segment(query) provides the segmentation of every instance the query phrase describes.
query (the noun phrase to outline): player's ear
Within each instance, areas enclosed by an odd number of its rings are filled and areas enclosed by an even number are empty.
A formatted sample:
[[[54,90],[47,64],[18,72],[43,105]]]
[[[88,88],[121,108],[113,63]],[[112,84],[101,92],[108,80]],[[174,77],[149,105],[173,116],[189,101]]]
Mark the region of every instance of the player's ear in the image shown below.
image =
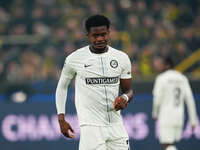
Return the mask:
[[[86,32],[86,36],[89,37],[89,32]]]
[[[85,30],[87,31],[85,32],[87,37],[89,37],[90,32],[90,28],[89,30]]]

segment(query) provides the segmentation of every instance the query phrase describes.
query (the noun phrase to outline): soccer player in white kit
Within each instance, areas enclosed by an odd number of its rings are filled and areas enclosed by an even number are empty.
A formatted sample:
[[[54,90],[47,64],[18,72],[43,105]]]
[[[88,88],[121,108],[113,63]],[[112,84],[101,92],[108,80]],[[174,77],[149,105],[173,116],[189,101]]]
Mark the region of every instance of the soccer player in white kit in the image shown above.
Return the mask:
[[[128,135],[124,127],[120,113],[120,110],[125,108],[133,96],[133,92],[131,88],[131,63],[129,57],[123,52],[115,49],[107,45],[109,38],[109,33],[110,21],[105,16],[99,15],[95,15],[88,18],[85,23],[85,27],[87,31],[87,35],[91,44],[75,51],[66,58],[64,66],[57,86],[56,95],[56,104],[58,116],[58,119],[61,131],[67,138],[74,138],[74,131],[68,122],[64,119],[67,88],[71,79],[75,76],[75,102],[80,128],[80,137],[79,150],[129,150],[129,140]],[[118,96],[119,92],[119,86],[121,89],[123,95]]]
[[[159,139],[160,143],[162,144],[163,150],[177,150],[174,143],[180,141],[183,126],[184,124],[184,102],[185,102],[188,109],[189,117],[192,128],[193,130],[196,124],[196,111],[195,104],[191,88],[190,87],[188,80],[184,75],[177,71],[172,69],[173,65],[173,64],[172,60],[168,57],[169,58],[164,58],[162,62],[162,66],[163,72],[157,76],[155,82],[153,90],[153,105],[152,116],[154,119],[158,119]]]

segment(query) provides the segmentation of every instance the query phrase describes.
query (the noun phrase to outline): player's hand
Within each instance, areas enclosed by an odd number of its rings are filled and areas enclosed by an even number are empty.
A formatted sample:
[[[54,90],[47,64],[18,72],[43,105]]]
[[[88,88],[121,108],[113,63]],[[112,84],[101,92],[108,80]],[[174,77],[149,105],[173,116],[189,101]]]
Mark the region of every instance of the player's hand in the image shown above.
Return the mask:
[[[155,121],[157,121],[157,117],[153,117],[151,118]]]
[[[124,96],[120,96],[116,98],[114,102],[114,107],[115,111],[117,111],[121,109],[124,109],[127,105],[128,102],[127,101],[125,97]]]
[[[191,126],[193,133],[194,131],[196,126],[194,125]]]
[[[69,138],[74,138],[74,135],[75,133],[70,124],[66,121],[64,120],[66,119],[59,119],[59,122],[61,133],[65,136]]]

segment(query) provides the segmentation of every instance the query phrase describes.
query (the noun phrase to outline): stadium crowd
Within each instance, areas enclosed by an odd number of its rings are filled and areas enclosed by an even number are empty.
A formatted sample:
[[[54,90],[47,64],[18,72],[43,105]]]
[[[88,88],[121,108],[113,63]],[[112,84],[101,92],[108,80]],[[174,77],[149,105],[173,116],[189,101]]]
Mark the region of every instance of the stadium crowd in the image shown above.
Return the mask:
[[[159,0],[105,0],[101,1],[97,0],[35,0],[31,1],[21,0],[1,0],[0,5],[0,81],[3,88],[3,83],[20,83],[24,82],[33,83],[42,83],[45,81],[57,81],[59,77],[65,57],[73,51],[83,46],[88,44],[83,25],[84,19],[92,14],[100,13],[106,15],[112,21],[111,38],[111,45],[116,48],[124,50],[130,57],[133,65],[133,76],[137,78],[141,77],[150,78],[157,73],[157,70],[163,57],[171,55],[176,65],[200,47],[200,2],[197,0],[167,0],[163,1]]]

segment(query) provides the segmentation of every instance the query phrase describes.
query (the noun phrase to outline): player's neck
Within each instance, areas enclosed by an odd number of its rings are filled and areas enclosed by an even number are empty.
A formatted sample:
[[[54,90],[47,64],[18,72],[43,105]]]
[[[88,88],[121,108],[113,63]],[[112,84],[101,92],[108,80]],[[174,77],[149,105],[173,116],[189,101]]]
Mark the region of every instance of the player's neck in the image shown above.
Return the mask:
[[[92,53],[100,54],[108,51],[108,47],[107,46],[104,48],[99,49],[95,48],[94,47],[90,45],[89,48]]]

